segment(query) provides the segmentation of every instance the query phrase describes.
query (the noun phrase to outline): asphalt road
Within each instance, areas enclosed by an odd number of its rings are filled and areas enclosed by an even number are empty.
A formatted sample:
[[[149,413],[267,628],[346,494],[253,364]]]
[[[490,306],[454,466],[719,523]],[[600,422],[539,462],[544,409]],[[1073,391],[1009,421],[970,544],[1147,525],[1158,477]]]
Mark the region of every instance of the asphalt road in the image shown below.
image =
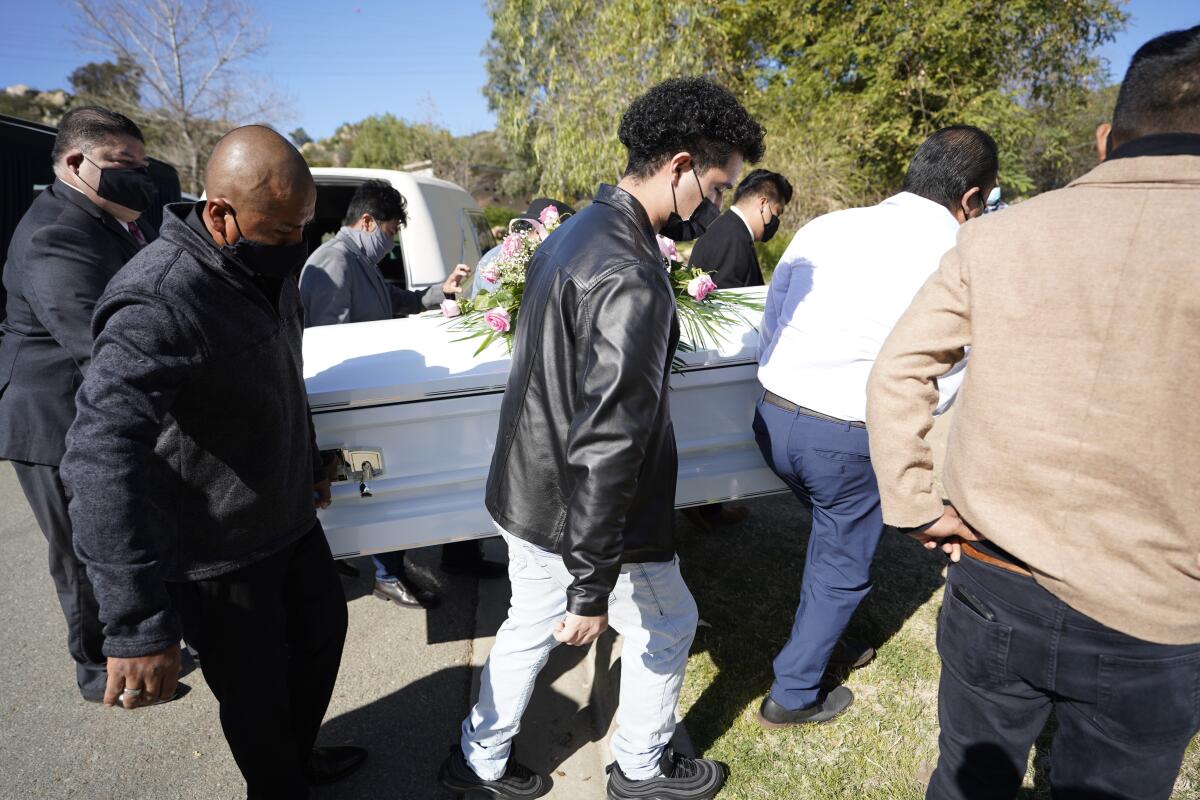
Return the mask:
[[[128,712],[82,702],[74,683],[74,668],[65,646],[65,626],[46,566],[46,546],[8,464],[0,463],[0,776],[0,799],[18,800],[178,798],[182,800],[234,800],[245,797],[244,784],[219,729],[217,705],[198,670],[184,679],[193,691],[168,705]],[[360,580],[342,579],[349,602],[350,627],[338,683],[320,742],[359,744],[370,749],[370,761],[352,778],[314,793],[318,800],[372,798],[436,800],[450,796],[436,784],[436,769],[457,737],[458,726],[467,709],[477,589],[475,580],[447,576],[435,570],[437,551],[416,553],[417,572],[440,587],[443,605],[433,612],[404,610],[370,596],[369,559],[356,559],[364,574]]]

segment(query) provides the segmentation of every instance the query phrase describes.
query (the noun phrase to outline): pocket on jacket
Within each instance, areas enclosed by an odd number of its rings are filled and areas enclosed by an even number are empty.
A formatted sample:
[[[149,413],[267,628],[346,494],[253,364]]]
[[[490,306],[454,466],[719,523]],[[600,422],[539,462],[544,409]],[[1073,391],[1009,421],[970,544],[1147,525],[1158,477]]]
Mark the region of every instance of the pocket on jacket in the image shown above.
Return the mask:
[[[949,669],[971,686],[982,688],[993,688],[1008,682],[1008,661],[1012,632],[1011,626],[986,619],[955,597],[948,582],[945,589],[945,595],[938,621],[936,637],[938,651],[945,669]]]
[[[1200,651],[1187,654],[1155,659],[1142,659],[1108,655],[1099,655],[1097,708],[1093,720],[1108,736],[1123,743],[1145,746],[1161,746],[1177,743],[1186,743],[1200,728]]]

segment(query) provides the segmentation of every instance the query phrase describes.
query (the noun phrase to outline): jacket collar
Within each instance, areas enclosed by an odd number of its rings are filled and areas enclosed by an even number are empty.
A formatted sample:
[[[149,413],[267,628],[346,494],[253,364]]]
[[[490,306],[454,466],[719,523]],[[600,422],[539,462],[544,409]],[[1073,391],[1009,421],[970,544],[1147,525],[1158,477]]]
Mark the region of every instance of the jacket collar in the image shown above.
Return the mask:
[[[164,206],[164,221],[159,237],[175,244],[204,265],[225,274],[236,274],[240,277],[250,278],[238,265],[227,259],[210,237],[202,235],[190,219],[194,215],[198,215],[201,204],[185,201]]]
[[[1133,157],[1123,157],[1104,161],[1082,176],[1069,184],[1069,187],[1089,185],[1131,185],[1195,187],[1200,184],[1200,155],[1179,154],[1175,155],[1147,155]]]
[[[63,198],[99,221],[114,234],[122,238],[125,243],[132,246],[136,252],[141,246],[129,231],[126,225],[99,207],[79,190],[64,181],[60,178],[56,178],[51,190],[56,197]]]
[[[608,184],[601,184],[593,201],[616,208],[626,215],[642,233],[648,246],[656,253],[658,252],[656,234],[651,225],[646,211],[639,201],[626,191],[616,186]]]
[[[334,237],[335,241],[340,242],[355,260],[360,269],[371,283],[384,307],[388,308],[392,307],[391,295],[382,272],[377,265],[370,262],[359,246],[354,237],[350,235],[348,227],[343,226]]]
[[[1145,156],[1160,156],[1185,155],[1200,156],[1200,134],[1188,133],[1164,133],[1144,136],[1121,145],[1109,155],[1108,160]]]

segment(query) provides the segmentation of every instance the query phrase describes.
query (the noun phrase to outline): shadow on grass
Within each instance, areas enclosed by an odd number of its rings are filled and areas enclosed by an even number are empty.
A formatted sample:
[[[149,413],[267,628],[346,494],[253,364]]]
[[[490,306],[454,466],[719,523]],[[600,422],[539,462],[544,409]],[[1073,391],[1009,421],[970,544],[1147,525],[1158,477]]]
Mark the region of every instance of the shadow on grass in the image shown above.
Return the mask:
[[[730,728],[748,704],[766,695],[773,681],[772,661],[788,639],[799,600],[811,515],[796,499],[779,497],[750,504],[752,515],[744,524],[702,532],[681,517],[678,522],[680,560],[685,579],[697,601],[702,619],[712,627],[700,627],[693,652],[708,652],[719,672],[687,713],[685,723],[698,752],[703,753]],[[853,617],[845,635],[882,649],[901,627],[943,585],[943,559],[929,553],[907,537],[885,533],[873,562],[874,588]],[[831,676],[845,681],[845,674]]]

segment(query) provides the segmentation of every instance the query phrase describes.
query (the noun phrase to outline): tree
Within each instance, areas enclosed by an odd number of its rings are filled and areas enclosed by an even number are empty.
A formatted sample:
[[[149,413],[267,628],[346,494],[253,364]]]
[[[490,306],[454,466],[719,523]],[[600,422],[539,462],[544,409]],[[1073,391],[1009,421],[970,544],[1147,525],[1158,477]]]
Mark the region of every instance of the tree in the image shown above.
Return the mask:
[[[201,166],[216,140],[234,124],[276,117],[280,105],[274,95],[245,78],[244,65],[265,47],[265,32],[248,6],[236,0],[74,0],[84,22],[80,32],[87,41],[113,54],[117,64],[131,64],[141,71],[140,87],[146,102],[137,121],[143,124],[153,151],[178,167],[184,188],[195,193],[201,192]]]
[[[303,127],[299,127],[288,134],[289,138],[297,148],[302,148],[304,145],[312,143],[314,140],[307,133]]]
[[[140,107],[142,82],[144,78],[144,70],[134,61],[125,57],[118,57],[117,61],[90,62],[74,70],[68,78],[77,99],[77,105],[95,102],[113,106],[124,113]]]
[[[511,147],[524,149],[536,165],[540,189],[571,195],[589,195],[600,180],[614,180],[623,165],[616,130],[621,113],[635,96],[660,79],[687,74],[712,76],[739,96],[768,132],[765,166],[786,173],[798,190],[784,223],[790,228],[819,212],[875,199],[897,191],[910,156],[929,133],[949,123],[972,123],[991,131],[1001,146],[1003,179],[1008,189],[1026,193],[1036,188],[1035,169],[1022,155],[1038,151],[1031,141],[1061,139],[1063,110],[1077,108],[1103,77],[1094,53],[1125,21],[1117,0],[1012,0],[1003,4],[975,0],[675,0],[617,0],[600,4],[579,0],[491,0],[493,31],[488,50],[488,98],[498,117],[498,130]]]

